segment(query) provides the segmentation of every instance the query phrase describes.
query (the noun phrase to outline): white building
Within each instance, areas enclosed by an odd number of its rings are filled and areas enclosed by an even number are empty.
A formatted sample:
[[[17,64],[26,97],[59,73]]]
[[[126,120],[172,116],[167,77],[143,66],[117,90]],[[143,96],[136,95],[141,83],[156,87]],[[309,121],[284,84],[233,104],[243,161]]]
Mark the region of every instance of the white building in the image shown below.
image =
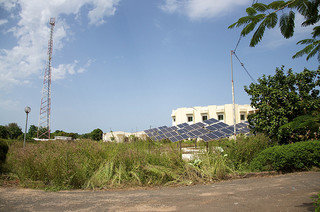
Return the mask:
[[[208,119],[213,118],[217,119],[229,125],[233,124],[233,104],[220,105],[222,106],[212,105],[203,107],[199,106],[188,108],[180,108],[173,110],[171,115],[172,119],[172,125],[175,126],[182,123],[187,123],[191,124],[204,121]],[[247,121],[247,116],[256,110],[249,105],[237,105],[236,103],[235,108],[236,123],[241,123],[239,122]]]

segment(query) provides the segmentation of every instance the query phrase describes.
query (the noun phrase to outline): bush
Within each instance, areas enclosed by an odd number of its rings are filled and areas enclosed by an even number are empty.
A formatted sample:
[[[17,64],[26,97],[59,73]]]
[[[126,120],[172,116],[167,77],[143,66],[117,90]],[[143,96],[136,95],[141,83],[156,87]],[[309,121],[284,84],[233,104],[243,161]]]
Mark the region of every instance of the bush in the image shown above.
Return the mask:
[[[3,164],[5,163],[8,150],[8,146],[6,142],[5,144],[5,141],[1,141],[0,139],[0,175],[3,171]]]
[[[274,170],[278,171],[287,172],[307,170],[313,167],[320,167],[320,141],[305,141],[286,145],[270,147],[271,148],[266,149],[260,153],[255,157],[250,165],[253,170],[265,171]]]
[[[294,142],[308,140],[313,139],[317,139],[320,135],[320,114],[317,110],[312,113],[313,114],[300,116],[296,118],[291,122],[288,123],[284,125],[279,128],[278,137],[279,140],[282,144]]]
[[[263,134],[259,134],[254,136],[237,136],[237,140],[231,139],[232,140],[227,139],[223,139],[219,141],[212,142],[211,145],[216,148],[218,145],[223,149],[223,153],[227,158],[229,162],[234,168],[234,169],[239,170],[248,169],[250,163],[257,154],[263,150],[273,145],[270,139]]]

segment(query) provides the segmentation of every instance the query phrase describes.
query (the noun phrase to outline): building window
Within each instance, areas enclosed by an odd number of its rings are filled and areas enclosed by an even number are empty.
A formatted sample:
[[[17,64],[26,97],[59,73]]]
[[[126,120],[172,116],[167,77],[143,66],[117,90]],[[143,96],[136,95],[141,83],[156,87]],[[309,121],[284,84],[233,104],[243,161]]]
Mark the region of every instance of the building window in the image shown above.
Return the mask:
[[[245,121],[245,114],[240,114],[240,119],[241,121]]]
[[[208,119],[207,115],[203,115],[202,117],[202,121],[204,121]]]
[[[223,121],[224,119],[224,115],[222,114],[218,114],[218,119],[219,121]]]
[[[171,117],[173,118],[173,122],[176,122],[176,117],[175,116]]]
[[[188,117],[188,122],[193,122],[193,116],[188,116],[187,119]]]

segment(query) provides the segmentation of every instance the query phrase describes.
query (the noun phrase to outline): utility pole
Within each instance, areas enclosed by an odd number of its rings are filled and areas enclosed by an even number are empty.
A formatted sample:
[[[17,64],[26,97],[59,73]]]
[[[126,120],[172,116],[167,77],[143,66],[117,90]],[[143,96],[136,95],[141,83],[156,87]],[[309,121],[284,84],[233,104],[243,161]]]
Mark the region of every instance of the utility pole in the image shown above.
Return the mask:
[[[232,49],[230,54],[231,58],[231,71],[232,87],[232,92],[233,108],[233,114],[234,130],[234,135],[236,141],[236,119],[235,104],[234,86],[233,73],[233,66],[232,57],[234,52]]]

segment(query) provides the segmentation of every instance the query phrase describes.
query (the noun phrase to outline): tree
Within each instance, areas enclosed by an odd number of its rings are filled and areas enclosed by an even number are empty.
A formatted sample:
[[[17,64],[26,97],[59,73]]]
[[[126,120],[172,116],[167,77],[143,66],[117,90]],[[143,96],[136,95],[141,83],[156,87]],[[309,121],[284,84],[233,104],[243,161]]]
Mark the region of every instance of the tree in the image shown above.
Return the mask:
[[[2,125],[0,125],[0,138],[4,139],[8,139],[9,135],[9,133],[7,129],[8,128]]]
[[[37,137],[37,133],[38,127],[37,127],[34,125],[30,125],[27,135],[28,140],[29,139],[36,138]]]
[[[103,131],[100,129],[98,128],[94,130],[90,133],[90,136],[92,140],[96,140],[97,141],[102,140]]]
[[[294,35],[295,22],[295,11],[302,15],[304,18],[303,27],[314,25],[319,22],[320,18],[319,11],[320,0],[289,0],[287,1],[274,1],[269,4],[257,3],[251,4],[253,6],[246,8],[247,16],[242,17],[236,22],[229,26],[229,28],[244,26],[241,32],[241,36],[246,36],[255,29],[256,29],[251,39],[250,46],[253,47],[257,45],[262,39],[266,28],[270,29],[275,27],[279,21],[279,27],[283,37],[288,39]],[[313,27],[312,38],[299,41],[297,44],[308,44],[305,48],[295,54],[293,58],[300,57],[307,54],[306,60],[314,56],[318,53],[318,60],[320,63],[320,42],[319,38],[320,34],[320,26]],[[282,12],[279,20],[278,14]]]
[[[248,120],[253,129],[254,132],[262,132],[267,134],[272,138],[277,139],[279,127],[290,122],[295,118],[299,116],[308,114],[314,110],[319,110],[320,106],[319,88],[320,82],[320,70],[314,71],[310,71],[306,69],[300,73],[293,73],[290,68],[286,74],[284,72],[284,67],[280,68],[277,68],[274,76],[267,76],[263,75],[263,77],[258,79],[258,83],[251,83],[249,87],[245,86],[245,90],[250,96],[252,106],[258,109],[256,113],[248,116]]]
[[[10,123],[7,125],[7,129],[9,133],[9,138],[12,139],[17,139],[20,135],[24,134],[23,133],[21,129],[17,124],[18,123]]]

